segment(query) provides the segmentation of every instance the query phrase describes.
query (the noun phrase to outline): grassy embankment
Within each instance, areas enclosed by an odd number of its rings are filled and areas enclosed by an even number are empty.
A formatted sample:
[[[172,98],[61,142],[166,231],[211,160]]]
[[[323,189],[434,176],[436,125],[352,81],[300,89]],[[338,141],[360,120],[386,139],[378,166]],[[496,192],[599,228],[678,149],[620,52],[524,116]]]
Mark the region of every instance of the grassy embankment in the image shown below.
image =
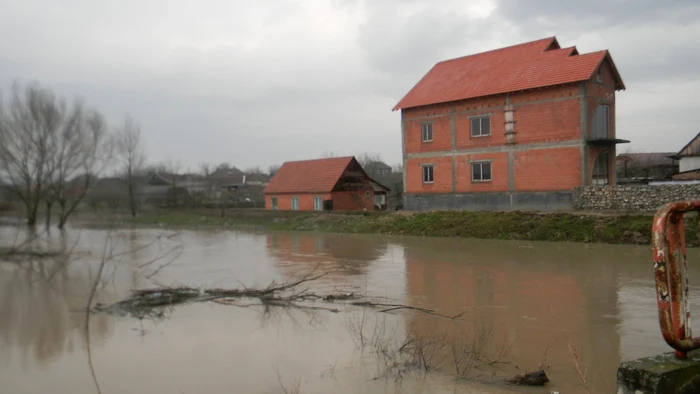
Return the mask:
[[[272,230],[313,231],[345,233],[370,233],[400,235],[530,240],[540,241],[590,242],[616,244],[650,244],[652,215],[597,215],[574,213],[478,212],[444,211],[420,213],[398,212],[323,213],[317,212],[274,212],[258,210],[228,211],[225,217],[220,217],[217,212],[172,212],[140,216],[130,222],[135,224],[195,228],[199,227],[220,228],[263,228]],[[692,230],[696,227],[697,218],[686,221],[688,246],[698,245],[697,232]]]

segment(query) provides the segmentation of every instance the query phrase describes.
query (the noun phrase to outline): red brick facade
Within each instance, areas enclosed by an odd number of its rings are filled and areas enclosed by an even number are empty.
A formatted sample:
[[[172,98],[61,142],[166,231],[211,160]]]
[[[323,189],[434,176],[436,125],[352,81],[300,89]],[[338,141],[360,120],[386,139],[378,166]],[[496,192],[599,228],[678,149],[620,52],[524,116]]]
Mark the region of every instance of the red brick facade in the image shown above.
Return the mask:
[[[434,207],[458,208],[464,206],[511,209],[517,205],[562,205],[567,198],[570,202],[574,187],[595,184],[614,184],[615,143],[623,142],[615,137],[615,91],[626,89],[608,51],[581,54],[574,48],[561,48],[554,37],[437,63],[393,109],[401,110],[404,168],[404,199],[409,209],[422,209]]]
[[[374,185],[378,185],[375,181],[371,180],[354,157],[342,157],[284,163],[265,190],[265,205],[268,210],[299,210],[303,211],[316,210],[371,210],[375,209],[374,199],[375,195]],[[383,188],[378,192],[382,193],[385,188],[379,185]],[[293,201],[297,202],[295,207]]]
[[[588,142],[598,105],[609,106],[608,138],[615,139],[615,89],[611,67],[604,61],[602,84],[595,76],[589,81],[539,89],[427,106],[402,109],[406,194],[542,191],[571,191],[574,187],[591,184],[595,163],[600,153],[607,152],[610,158],[608,169],[609,182],[614,183],[615,143],[595,145]],[[488,116],[490,120],[490,135],[475,137],[471,135],[471,117]],[[476,181],[472,179],[472,163],[481,161],[491,162],[491,181]],[[515,136],[513,144],[507,144],[505,129],[505,111],[512,107]],[[426,165],[433,165],[433,183],[424,183],[422,169]],[[432,141],[423,141],[421,129],[426,122],[432,124]]]

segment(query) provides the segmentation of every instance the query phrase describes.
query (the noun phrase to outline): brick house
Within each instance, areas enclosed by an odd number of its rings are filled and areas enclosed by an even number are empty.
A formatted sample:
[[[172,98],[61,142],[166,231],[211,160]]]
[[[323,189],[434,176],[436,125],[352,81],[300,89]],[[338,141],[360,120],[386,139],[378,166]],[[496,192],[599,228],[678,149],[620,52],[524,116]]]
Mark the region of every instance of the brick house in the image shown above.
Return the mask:
[[[626,142],[615,138],[615,91],[626,89],[608,50],[580,55],[575,47],[561,48],[555,36],[530,42],[437,63],[406,95],[393,109],[401,111],[404,172],[404,203],[406,209],[486,209],[493,210],[526,209],[549,210],[571,207],[573,188],[577,186],[615,184],[616,144]]]
[[[353,156],[300,161],[285,162],[270,181],[264,191],[265,197],[265,207],[269,210],[373,210],[377,204],[383,210],[386,206],[386,193],[389,189],[370,178]]]

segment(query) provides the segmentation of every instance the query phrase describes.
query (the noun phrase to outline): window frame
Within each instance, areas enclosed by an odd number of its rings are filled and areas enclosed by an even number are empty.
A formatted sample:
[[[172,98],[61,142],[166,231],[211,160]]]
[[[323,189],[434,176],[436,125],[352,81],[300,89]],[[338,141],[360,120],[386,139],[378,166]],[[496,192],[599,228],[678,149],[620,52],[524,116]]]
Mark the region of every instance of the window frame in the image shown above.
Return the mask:
[[[271,197],[271,210],[279,210],[279,204],[278,197]]]
[[[610,122],[610,109],[611,105],[608,103],[600,103],[596,108],[593,118],[593,129],[591,134],[592,138],[610,138],[611,131]],[[604,127],[604,130],[600,130],[600,126]]]
[[[470,138],[478,138],[489,137],[492,135],[491,128],[491,114],[487,114],[485,115],[481,115],[469,117],[470,123]],[[488,134],[483,134],[483,123],[484,119],[488,121]],[[479,135],[475,134],[474,121],[479,120]]]
[[[594,162],[594,166],[593,171],[591,177],[591,184],[594,186],[609,186],[611,183],[611,168],[610,151],[604,150],[599,152]],[[603,160],[601,159],[605,159],[605,173],[603,177],[599,177],[599,172],[602,172],[600,164]]]
[[[603,81],[603,72],[602,67],[603,66],[599,67],[596,73],[596,80],[598,83],[602,83]]]
[[[421,123],[421,142],[424,143],[433,142],[434,134],[433,126],[433,122],[423,122],[425,123]],[[430,137],[428,140],[426,137],[427,133],[429,130]]]
[[[317,211],[322,211],[323,209],[323,196],[314,196],[314,210]]]
[[[425,184],[434,184],[434,164],[421,164],[421,171],[422,183]],[[429,168],[429,175],[430,180],[426,181],[426,169]]]
[[[493,182],[493,170],[492,161],[488,160],[479,160],[477,161],[471,161],[470,164],[471,175],[472,183],[478,183]],[[488,170],[489,178],[484,180],[484,166],[487,163],[489,172]],[[480,179],[475,179],[475,166],[479,165],[480,170],[479,172],[480,174]]]
[[[291,210],[296,211],[300,210],[299,209],[299,198],[296,196],[292,196],[291,199],[290,203],[291,207]]]

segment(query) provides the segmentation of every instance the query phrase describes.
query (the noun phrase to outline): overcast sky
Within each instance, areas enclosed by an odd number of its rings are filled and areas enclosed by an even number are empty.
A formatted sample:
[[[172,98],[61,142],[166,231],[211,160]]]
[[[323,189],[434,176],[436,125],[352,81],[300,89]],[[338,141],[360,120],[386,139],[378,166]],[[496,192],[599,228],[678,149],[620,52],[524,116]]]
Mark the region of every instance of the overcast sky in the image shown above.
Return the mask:
[[[677,151],[700,130],[700,45],[700,3],[696,0],[573,0],[243,0],[63,0],[0,0],[0,87],[6,94],[13,81],[36,81],[67,97],[79,96],[102,111],[115,124],[127,113],[141,122],[150,162],[173,158],[195,171],[199,162],[230,163],[241,168],[319,157],[330,151],[340,156],[367,152],[380,154],[389,165],[401,161],[399,113],[390,110],[437,61],[554,35],[563,47],[576,45],[581,53],[609,48],[628,90],[617,94],[618,137],[634,141],[619,148],[637,151]]]

